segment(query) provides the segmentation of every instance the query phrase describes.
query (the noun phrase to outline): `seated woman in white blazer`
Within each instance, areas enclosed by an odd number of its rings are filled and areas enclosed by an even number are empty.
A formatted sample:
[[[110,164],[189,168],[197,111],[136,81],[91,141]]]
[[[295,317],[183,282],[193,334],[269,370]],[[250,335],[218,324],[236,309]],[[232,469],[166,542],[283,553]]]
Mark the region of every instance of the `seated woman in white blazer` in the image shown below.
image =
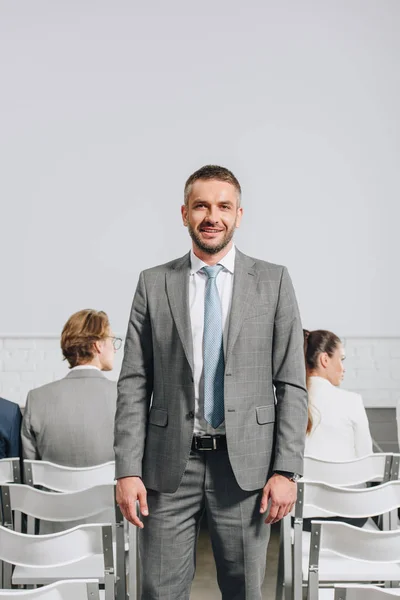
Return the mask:
[[[304,346],[309,400],[308,411],[309,415],[305,448],[305,455],[332,462],[352,460],[372,453],[372,439],[370,433],[368,421],[362,398],[359,394],[340,389],[345,370],[343,364],[345,354],[341,339],[331,332],[323,330],[310,331],[304,330]],[[345,522],[358,527],[363,527],[368,519],[364,518],[355,519],[338,517],[330,517],[322,520]],[[311,532],[311,519],[303,519],[303,529]]]
[[[373,449],[368,420],[361,396],[356,393],[347,391],[339,388],[343,378],[345,370],[343,364],[345,354],[341,339],[331,332],[323,330],[310,331],[304,330],[304,344],[307,378],[307,385],[309,396],[309,411],[312,422],[308,424],[310,430],[306,438],[305,455],[329,461],[341,461],[352,460],[372,453]]]

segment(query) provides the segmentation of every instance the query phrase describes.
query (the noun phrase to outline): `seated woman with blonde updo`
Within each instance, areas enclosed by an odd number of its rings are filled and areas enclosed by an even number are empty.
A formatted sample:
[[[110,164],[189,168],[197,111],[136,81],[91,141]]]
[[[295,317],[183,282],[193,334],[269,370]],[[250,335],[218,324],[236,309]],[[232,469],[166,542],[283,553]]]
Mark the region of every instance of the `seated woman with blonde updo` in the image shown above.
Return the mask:
[[[345,357],[344,349],[340,338],[331,332],[323,330],[310,331],[304,330],[304,345],[307,379],[307,386],[309,397],[309,410],[310,416],[305,448],[305,455],[329,461],[341,461],[352,460],[372,453],[372,440],[369,428],[368,420],[361,396],[356,393],[347,391],[339,388],[343,378],[345,370],[343,364]]]

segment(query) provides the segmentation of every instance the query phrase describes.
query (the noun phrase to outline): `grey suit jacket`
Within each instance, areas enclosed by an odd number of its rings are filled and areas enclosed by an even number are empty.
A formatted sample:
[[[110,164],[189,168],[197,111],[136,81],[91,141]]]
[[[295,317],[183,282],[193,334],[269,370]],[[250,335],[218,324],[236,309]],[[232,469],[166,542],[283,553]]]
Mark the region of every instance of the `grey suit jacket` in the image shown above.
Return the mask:
[[[238,485],[245,490],[256,490],[264,486],[272,469],[302,473],[307,411],[302,327],[294,291],[286,268],[248,257],[237,250],[231,308],[225,356],[225,423],[229,457]],[[193,352],[188,297],[188,286],[190,270],[190,253],[182,258],[142,272],[134,298],[127,333],[122,368],[119,380],[115,432],[116,477],[140,475],[148,488],[163,492],[177,491],[189,457],[194,424]]]
[[[117,394],[116,383],[109,380],[98,370],[86,369],[72,371],[64,378],[30,391],[28,395],[22,423],[22,446],[24,458],[45,460],[59,464],[74,467],[90,466],[114,460],[113,445],[113,426]]]

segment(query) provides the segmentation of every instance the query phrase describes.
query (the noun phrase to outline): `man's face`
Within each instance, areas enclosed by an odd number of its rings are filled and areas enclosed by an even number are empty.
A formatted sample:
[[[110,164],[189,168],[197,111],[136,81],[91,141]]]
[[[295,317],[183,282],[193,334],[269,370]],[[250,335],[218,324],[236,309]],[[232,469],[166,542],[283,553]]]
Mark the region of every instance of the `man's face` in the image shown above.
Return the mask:
[[[189,233],[195,245],[201,250],[209,254],[216,254],[220,252],[231,242],[235,228],[239,227],[242,216],[242,209],[238,205],[238,192],[232,184],[216,180],[197,180],[192,186],[187,205],[182,206],[181,211],[184,225],[188,227]]]
[[[99,342],[100,350],[99,355],[101,366],[101,370],[106,371],[112,371],[113,367],[115,352],[113,343],[113,339],[114,335],[110,328],[107,333],[107,337]]]

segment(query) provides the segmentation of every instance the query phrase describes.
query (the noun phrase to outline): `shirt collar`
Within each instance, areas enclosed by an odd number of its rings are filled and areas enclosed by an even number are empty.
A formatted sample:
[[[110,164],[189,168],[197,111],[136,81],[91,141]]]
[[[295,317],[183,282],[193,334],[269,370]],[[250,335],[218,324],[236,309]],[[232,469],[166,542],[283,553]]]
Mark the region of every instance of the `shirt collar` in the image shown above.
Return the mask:
[[[76,370],[93,369],[95,369],[99,371],[101,370],[96,366],[92,365],[78,365],[70,369],[70,372]]]
[[[224,267],[224,269],[228,271],[232,274],[234,273],[235,257],[236,252],[234,244],[229,251],[218,263]],[[205,266],[207,266],[207,264],[197,257],[194,253],[192,248],[190,253],[191,271],[190,270],[191,276],[201,270]]]

